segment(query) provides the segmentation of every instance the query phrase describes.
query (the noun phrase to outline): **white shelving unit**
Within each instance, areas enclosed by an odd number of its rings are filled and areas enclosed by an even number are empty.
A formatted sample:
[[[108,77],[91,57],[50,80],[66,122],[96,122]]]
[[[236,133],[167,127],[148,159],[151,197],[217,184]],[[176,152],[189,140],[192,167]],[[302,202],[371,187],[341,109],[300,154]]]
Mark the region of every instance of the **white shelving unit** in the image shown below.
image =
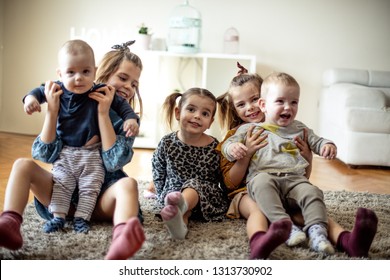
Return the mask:
[[[164,119],[161,113],[161,106],[166,96],[176,90],[183,92],[187,89],[193,87],[199,87],[206,88],[212,92],[215,96],[219,96],[227,91],[230,81],[236,74],[238,70],[236,66],[237,60],[242,65],[247,68],[250,73],[256,73],[256,56],[252,55],[236,55],[212,53],[180,54],[162,51],[136,51],[143,63],[143,69],[140,82],[140,92],[144,106],[144,114],[141,121],[140,134],[135,140],[134,147],[139,148],[155,148],[163,135],[167,134],[171,130],[164,124]],[[214,123],[208,133],[221,140],[224,134],[219,127],[217,115]]]

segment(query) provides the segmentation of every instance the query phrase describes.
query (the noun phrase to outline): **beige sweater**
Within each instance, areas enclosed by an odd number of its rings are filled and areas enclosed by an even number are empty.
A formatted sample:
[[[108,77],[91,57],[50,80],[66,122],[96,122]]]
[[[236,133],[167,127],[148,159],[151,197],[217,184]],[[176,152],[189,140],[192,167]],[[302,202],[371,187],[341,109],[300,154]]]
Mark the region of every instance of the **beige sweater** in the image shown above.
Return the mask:
[[[303,139],[304,127],[308,132],[308,143],[310,148],[314,153],[319,154],[322,146],[329,143],[333,143],[331,141],[318,136],[310,129],[300,121],[295,121],[290,125],[285,127],[264,123],[253,124],[253,123],[243,125],[237,129],[236,133],[225,141],[221,150],[222,154],[230,161],[234,161],[234,159],[228,152],[228,147],[232,144],[238,142],[245,143],[247,132],[251,126],[256,125],[254,132],[261,128],[265,129],[262,135],[268,134],[267,142],[269,144],[260,149],[253,155],[248,169],[248,173],[246,181],[248,182],[260,172],[275,173],[290,173],[300,175],[305,175],[305,168],[310,164],[301,156],[299,149],[294,142],[294,138],[298,136]]]

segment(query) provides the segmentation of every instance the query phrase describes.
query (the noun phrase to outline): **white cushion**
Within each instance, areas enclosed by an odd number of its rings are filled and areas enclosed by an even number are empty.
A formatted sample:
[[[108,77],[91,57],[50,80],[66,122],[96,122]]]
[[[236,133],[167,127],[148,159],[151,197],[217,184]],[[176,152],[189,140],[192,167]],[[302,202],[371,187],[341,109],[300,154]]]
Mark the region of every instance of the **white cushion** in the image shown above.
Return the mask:
[[[338,83],[349,83],[356,84],[367,85],[369,80],[368,75],[368,71],[364,70],[360,70],[340,69],[329,69],[324,72],[323,79],[323,85],[325,86],[329,86]]]
[[[390,110],[380,110],[368,108],[361,108],[354,107],[350,108],[347,108],[341,121],[344,123],[343,128],[352,131],[370,133],[379,133],[390,134]],[[390,141],[388,144],[390,145]]]
[[[374,108],[381,109],[387,107],[387,103],[390,102],[390,88],[388,93],[382,89],[378,88],[371,88],[364,86],[353,84],[343,83],[335,84],[328,88],[327,93],[334,103],[340,106],[345,107],[361,107]]]
[[[358,84],[373,87],[390,87],[390,71],[381,71],[365,70],[349,69],[339,68],[330,69],[325,71],[323,77],[323,86],[329,86],[333,84],[340,83],[347,83]]]
[[[338,148],[338,158],[348,164],[355,165],[369,165],[390,166],[390,71],[379,71],[347,69],[336,68],[325,71],[323,78],[324,87],[321,93],[319,110],[320,116],[320,135],[335,142]]]

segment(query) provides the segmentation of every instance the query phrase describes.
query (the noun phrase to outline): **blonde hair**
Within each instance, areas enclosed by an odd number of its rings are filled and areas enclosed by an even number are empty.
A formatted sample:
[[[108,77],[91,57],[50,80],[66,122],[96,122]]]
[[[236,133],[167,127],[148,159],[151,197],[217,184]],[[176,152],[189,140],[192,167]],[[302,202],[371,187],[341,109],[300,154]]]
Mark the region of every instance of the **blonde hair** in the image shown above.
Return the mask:
[[[222,128],[226,128],[231,129],[243,123],[243,122],[238,115],[236,111],[230,94],[236,87],[241,87],[245,84],[250,83],[254,84],[252,85],[259,90],[259,98],[260,96],[260,91],[263,81],[260,75],[256,74],[250,74],[244,73],[238,75],[233,78],[229,86],[228,91],[217,98],[217,100],[219,107],[219,121]]]
[[[123,61],[129,61],[131,62],[142,71],[143,67],[142,61],[136,54],[132,53],[128,47],[123,47],[123,48],[112,50],[106,53],[103,57],[97,69],[96,78],[96,83],[106,83],[109,79],[118,69],[120,65]],[[134,110],[137,104],[136,99],[138,100],[140,112],[139,113],[140,117],[142,117],[143,111],[143,107],[142,100],[141,96],[139,92],[139,88],[137,87],[135,92],[136,100],[134,95],[129,101],[129,103]]]
[[[214,117],[215,116],[217,101],[215,97],[209,90],[195,87],[196,88],[191,88],[184,92],[185,93],[175,92],[167,96],[162,106],[164,112],[163,114],[165,117],[166,122],[171,130],[172,128],[172,124],[174,117],[174,111],[176,107],[176,101],[180,96],[180,99],[177,105],[177,106],[181,111],[183,105],[190,96],[197,95],[203,97],[207,97],[211,99],[215,106],[214,110],[212,113],[212,117]]]
[[[271,86],[271,85],[280,84],[286,86],[291,86],[296,87],[299,91],[300,87],[298,83],[295,79],[295,78],[288,74],[283,72],[273,72],[265,78],[261,87],[261,92],[262,98],[265,98]]]

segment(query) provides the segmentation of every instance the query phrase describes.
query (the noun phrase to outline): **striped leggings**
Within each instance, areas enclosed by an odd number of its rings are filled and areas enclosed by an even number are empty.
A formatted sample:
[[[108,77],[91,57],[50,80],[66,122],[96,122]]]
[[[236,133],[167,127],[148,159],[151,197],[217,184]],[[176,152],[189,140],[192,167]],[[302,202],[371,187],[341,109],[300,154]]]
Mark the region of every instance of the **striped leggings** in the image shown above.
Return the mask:
[[[79,199],[74,217],[80,217],[86,220],[90,220],[93,211],[104,180],[105,171],[103,165],[99,149],[100,143],[86,147],[74,147],[64,146],[59,157],[53,164],[53,178],[54,182],[53,191],[49,211],[52,213],[62,213],[67,214],[69,210],[72,195],[76,187],[78,187],[79,193]]]

